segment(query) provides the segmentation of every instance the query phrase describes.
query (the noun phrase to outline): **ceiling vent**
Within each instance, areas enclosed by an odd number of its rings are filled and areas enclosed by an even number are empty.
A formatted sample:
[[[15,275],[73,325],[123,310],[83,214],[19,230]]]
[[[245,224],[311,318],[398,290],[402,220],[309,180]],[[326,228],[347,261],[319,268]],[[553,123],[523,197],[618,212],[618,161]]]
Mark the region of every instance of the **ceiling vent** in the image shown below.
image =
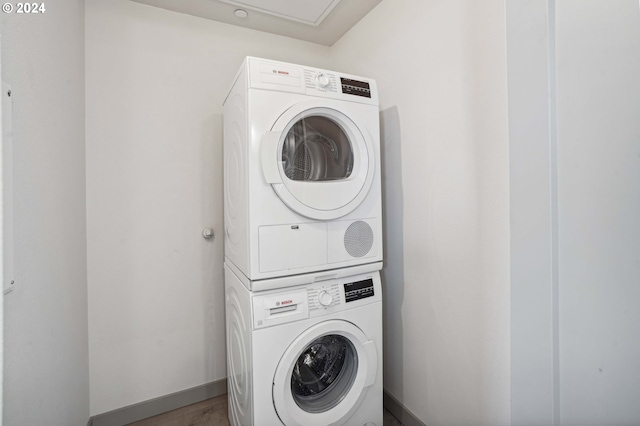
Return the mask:
[[[290,20],[318,27],[340,1],[341,0],[218,0],[221,2],[233,5],[239,7],[253,10]]]

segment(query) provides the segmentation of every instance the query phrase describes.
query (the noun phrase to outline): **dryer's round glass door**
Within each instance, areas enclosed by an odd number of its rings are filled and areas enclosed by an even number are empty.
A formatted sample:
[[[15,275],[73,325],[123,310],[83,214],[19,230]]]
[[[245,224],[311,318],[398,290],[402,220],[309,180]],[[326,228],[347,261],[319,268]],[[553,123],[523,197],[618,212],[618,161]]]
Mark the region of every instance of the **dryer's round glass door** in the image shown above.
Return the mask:
[[[295,402],[302,410],[312,413],[319,413],[329,410],[337,405],[348,392],[353,384],[357,372],[358,358],[352,343],[344,336],[332,334],[320,337],[309,344],[300,355],[294,365],[291,377],[291,391]]]
[[[312,115],[302,118],[293,124],[285,136],[282,149],[282,161],[284,173],[288,179],[295,181],[332,181],[350,178],[354,163],[354,156],[353,149],[348,136],[341,126],[328,116]]]
[[[363,117],[369,115],[352,113],[353,119],[340,110],[345,107],[337,101],[316,100],[296,104],[280,115],[270,131],[263,135],[260,146],[264,177],[287,207],[299,214],[313,219],[328,220],[339,218],[355,210],[365,199],[372,185],[375,176],[377,136],[368,131],[367,122]]]

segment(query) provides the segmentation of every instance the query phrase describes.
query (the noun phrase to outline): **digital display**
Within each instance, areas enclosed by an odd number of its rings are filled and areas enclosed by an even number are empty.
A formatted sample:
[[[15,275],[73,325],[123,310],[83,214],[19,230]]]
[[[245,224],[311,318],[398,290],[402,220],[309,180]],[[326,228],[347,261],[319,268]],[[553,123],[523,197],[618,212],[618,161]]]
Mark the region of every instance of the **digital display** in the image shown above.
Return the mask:
[[[371,98],[371,92],[369,83],[361,81],[345,78],[341,77],[342,93]]]
[[[344,284],[345,295],[345,299],[346,303],[358,300],[369,297],[374,296],[374,288],[372,279],[367,279],[365,280],[349,283]]]

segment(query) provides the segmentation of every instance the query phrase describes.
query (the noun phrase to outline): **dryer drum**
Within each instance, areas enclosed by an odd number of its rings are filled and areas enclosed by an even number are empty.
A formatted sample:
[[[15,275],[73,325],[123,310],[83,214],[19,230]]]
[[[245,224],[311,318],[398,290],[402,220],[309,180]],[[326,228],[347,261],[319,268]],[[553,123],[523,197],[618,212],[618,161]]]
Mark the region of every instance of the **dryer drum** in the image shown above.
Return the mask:
[[[351,174],[354,160],[352,147],[347,136],[342,128],[329,118],[322,116],[309,116],[298,121],[290,128],[285,137],[282,152],[282,158],[285,174],[289,179],[297,181],[321,181],[347,179]]]
[[[357,373],[358,362],[357,353],[353,345],[346,337],[334,334],[323,336],[315,340],[304,349],[294,365],[291,378],[291,389],[294,400],[299,407],[305,411],[313,413],[318,413],[328,411],[337,405],[351,389]]]

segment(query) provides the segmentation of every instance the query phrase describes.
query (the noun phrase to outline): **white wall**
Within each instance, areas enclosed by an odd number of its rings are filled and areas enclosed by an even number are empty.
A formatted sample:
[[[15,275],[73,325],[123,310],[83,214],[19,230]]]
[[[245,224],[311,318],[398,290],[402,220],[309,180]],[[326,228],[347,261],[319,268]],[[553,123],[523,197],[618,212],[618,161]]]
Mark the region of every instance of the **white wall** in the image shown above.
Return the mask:
[[[85,201],[84,76],[84,1],[46,2],[46,14],[34,15],[2,14],[2,79],[12,86],[14,161],[14,274],[16,283],[13,291],[5,296],[4,341],[4,425],[41,425],[78,426],[86,424],[89,414]]]
[[[640,6],[636,0],[543,0],[508,3],[510,121],[512,164],[512,420],[514,425],[591,424],[640,424],[640,410],[635,399],[640,390],[638,363],[640,348],[638,341],[640,262],[640,129],[637,118],[640,113]]]
[[[640,160],[640,7],[637,0],[563,0],[556,2],[557,71],[559,275],[560,281],[559,306],[560,358],[560,424],[640,424],[640,339]]]
[[[555,133],[554,104],[549,95],[554,84],[554,37],[553,13],[549,14],[548,0],[506,2],[507,18],[509,115],[511,274],[511,422],[512,426],[553,425],[556,408],[557,384],[555,380],[557,361],[557,308],[555,302],[557,298],[557,246],[556,241],[557,229],[556,198],[552,190],[557,180],[555,173]]]
[[[6,235],[4,228],[7,221],[7,217],[4,211],[7,205],[5,198],[5,194],[7,194],[7,179],[3,176],[7,170],[4,161],[7,156],[5,150],[4,128],[2,122],[2,118],[5,117],[6,111],[3,112],[3,103],[0,102],[0,134],[3,135],[1,140],[2,146],[0,157],[2,172],[0,175],[0,198],[2,201],[2,207],[0,215],[0,221],[3,225],[0,232],[0,268],[3,278],[5,271],[4,250],[7,245],[5,241]],[[4,293],[0,297],[0,426],[3,424],[3,387],[4,379],[3,375],[4,367]],[[2,21],[0,21],[0,56],[2,51],[1,46],[1,39]],[[0,76],[2,67],[0,63]]]
[[[376,78],[379,87],[382,111],[386,241],[384,278],[385,301],[385,388],[427,425],[506,425],[510,423],[509,402],[509,210],[505,2],[385,0],[331,49],[332,68]]]
[[[222,103],[243,57],[250,55],[326,67],[329,51],[326,47],[192,17],[124,0],[86,1],[87,198],[91,415],[95,415],[226,377],[223,288]],[[202,239],[201,230],[208,225],[218,233],[212,242]]]

